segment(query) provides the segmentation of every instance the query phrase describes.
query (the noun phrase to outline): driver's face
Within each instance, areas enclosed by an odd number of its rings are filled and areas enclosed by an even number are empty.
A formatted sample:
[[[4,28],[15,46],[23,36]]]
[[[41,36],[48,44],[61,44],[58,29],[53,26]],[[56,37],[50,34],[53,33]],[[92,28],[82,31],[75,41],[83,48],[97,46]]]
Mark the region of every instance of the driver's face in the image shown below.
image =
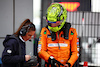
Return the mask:
[[[55,27],[60,25],[61,24],[60,21],[55,22],[57,23],[51,23],[51,27]]]

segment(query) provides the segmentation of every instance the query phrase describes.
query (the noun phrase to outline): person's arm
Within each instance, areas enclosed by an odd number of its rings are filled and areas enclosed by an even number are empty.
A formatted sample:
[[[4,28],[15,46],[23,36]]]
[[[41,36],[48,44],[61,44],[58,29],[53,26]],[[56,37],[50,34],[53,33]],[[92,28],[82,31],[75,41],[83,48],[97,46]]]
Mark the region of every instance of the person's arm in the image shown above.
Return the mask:
[[[73,32],[73,37],[71,41],[71,53],[72,51],[71,56],[67,63],[70,63],[71,66],[75,63],[78,58],[78,54],[79,56],[77,49],[77,33],[75,28],[72,32]]]
[[[38,53],[39,57],[43,59],[44,59],[47,63],[50,56],[46,51],[47,51],[47,42],[46,33],[47,33],[44,28],[42,28],[39,39],[38,44]]]
[[[3,53],[2,54],[2,62],[7,63],[18,63],[24,61],[25,61],[25,55],[22,55],[20,56],[16,54],[17,53],[15,52],[20,50],[17,48],[20,48],[15,46],[18,45],[17,41],[15,39],[11,39],[5,44]]]

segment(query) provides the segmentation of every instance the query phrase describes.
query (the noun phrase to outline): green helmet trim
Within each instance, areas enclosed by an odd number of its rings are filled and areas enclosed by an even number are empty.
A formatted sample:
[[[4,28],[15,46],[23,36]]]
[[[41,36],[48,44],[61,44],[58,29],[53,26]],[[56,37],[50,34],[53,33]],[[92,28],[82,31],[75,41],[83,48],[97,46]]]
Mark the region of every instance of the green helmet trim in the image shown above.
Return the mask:
[[[49,6],[47,10],[46,20],[49,21],[48,23],[50,22],[62,21],[62,22],[60,26],[57,26],[57,27],[51,27],[51,26],[48,26],[48,27],[51,31],[56,32],[59,31],[64,26],[65,23],[67,18],[67,11],[66,11],[66,8],[64,7],[60,4],[59,3],[54,3]],[[63,20],[63,21],[62,20]]]

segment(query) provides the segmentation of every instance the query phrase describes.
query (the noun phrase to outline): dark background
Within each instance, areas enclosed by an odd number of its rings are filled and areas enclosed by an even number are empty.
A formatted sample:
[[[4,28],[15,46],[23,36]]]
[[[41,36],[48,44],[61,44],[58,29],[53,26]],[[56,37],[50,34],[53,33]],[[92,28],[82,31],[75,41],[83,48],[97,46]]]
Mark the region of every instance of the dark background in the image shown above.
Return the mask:
[[[80,4],[80,6],[79,6],[77,11],[91,11],[91,0],[54,0],[54,2],[79,2]]]

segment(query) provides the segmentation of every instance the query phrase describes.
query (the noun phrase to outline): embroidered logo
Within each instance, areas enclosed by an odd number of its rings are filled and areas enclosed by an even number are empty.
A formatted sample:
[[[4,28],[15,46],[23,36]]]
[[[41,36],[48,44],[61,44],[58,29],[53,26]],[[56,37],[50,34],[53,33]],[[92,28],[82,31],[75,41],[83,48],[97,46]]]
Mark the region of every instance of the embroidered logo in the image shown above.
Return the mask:
[[[7,50],[7,53],[12,53],[12,51],[11,50]]]

